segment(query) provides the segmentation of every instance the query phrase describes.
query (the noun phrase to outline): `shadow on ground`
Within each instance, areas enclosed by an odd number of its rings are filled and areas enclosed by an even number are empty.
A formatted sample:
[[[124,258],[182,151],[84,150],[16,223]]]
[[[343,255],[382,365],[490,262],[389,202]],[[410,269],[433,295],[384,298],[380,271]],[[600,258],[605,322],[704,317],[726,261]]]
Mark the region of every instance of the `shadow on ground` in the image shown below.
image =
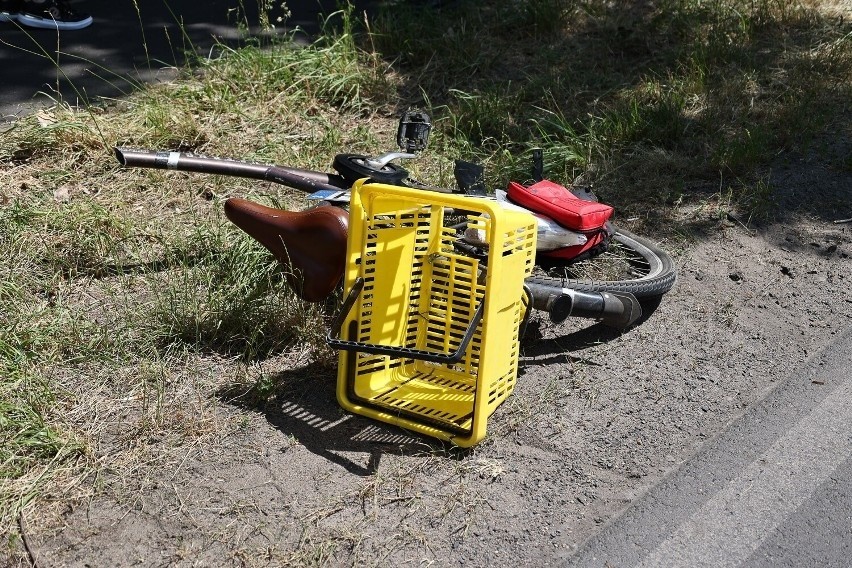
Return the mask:
[[[384,454],[411,455],[432,454],[445,452],[448,457],[463,454],[463,450],[443,444],[439,440],[428,439],[395,427],[345,412],[337,403],[335,397],[336,375],[333,369],[316,370],[310,366],[298,369],[285,371],[265,377],[260,381],[270,385],[271,394],[260,393],[257,388],[246,388],[245,384],[230,385],[219,391],[218,396],[226,403],[262,413],[270,424],[286,435],[292,436],[309,451],[330,461],[359,476],[368,476],[375,473]],[[347,457],[347,453],[369,454],[369,459],[365,467]]]

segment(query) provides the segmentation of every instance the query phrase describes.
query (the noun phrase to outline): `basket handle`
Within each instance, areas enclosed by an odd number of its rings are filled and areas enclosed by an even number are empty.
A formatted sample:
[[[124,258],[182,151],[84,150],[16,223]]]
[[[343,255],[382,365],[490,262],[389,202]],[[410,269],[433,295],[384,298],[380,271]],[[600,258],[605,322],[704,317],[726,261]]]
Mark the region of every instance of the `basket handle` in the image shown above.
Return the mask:
[[[345,320],[354,305],[364,286],[364,278],[357,277],[339,313],[336,317],[327,335],[327,344],[336,349],[361,352],[440,363],[455,363],[461,360],[484,313],[484,299],[479,305],[456,351],[448,354],[409,348],[351,341],[340,339],[340,334]]]

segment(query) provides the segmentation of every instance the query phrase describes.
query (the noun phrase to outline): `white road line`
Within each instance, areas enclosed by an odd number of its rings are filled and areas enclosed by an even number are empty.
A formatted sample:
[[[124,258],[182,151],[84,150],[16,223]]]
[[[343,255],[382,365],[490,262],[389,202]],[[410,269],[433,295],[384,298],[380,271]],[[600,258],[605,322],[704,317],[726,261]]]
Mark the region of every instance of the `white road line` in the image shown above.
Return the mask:
[[[746,560],[788,515],[797,509],[852,453],[852,377],[849,377],[814,409],[781,437],[765,452],[703,505],[667,539],[658,545],[638,566],[705,566],[722,567],[737,566]]]

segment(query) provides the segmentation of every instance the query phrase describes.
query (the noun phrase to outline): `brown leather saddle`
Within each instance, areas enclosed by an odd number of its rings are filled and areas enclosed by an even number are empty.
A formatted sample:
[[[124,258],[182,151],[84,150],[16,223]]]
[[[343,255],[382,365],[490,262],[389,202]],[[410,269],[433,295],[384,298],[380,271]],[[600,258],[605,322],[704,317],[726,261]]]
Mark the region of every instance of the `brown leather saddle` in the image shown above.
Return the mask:
[[[224,208],[227,218],[263,245],[285,266],[288,282],[300,298],[310,302],[322,301],[332,293],[342,278],[346,262],[346,249],[348,229],[348,212],[338,207],[327,205],[299,212],[292,212],[269,207],[244,199],[232,198],[225,202]]]

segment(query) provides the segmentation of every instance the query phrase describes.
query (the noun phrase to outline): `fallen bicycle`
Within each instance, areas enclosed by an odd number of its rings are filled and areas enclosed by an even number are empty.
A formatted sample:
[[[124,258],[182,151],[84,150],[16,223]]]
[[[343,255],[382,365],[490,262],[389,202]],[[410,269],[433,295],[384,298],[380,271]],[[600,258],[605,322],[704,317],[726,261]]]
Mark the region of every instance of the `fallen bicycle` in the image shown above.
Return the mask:
[[[461,192],[427,187],[413,181],[391,160],[410,157],[425,147],[429,125],[424,113],[407,113],[400,122],[398,140],[401,150],[374,158],[343,153],[334,159],[335,174],[172,152],[115,149],[122,165],[239,176],[270,181],[308,192],[319,204],[303,212],[284,211],[233,197],[224,204],[227,217],[272,252],[287,268],[288,281],[302,299],[315,302],[329,297],[342,283],[346,299],[328,335],[328,343],[339,351],[337,399],[346,410],[465,446],[474,445],[485,436],[488,416],[511,394],[517,375],[520,331],[532,308],[547,311],[555,323],[569,316],[592,318],[617,328],[629,328],[641,315],[640,299],[657,298],[669,291],[677,279],[672,258],[649,241],[613,226],[609,220],[613,210],[582,190],[572,191],[542,178],[528,187],[512,182],[502,199],[487,198],[476,178],[481,172],[461,161],[456,170]],[[582,259],[602,258],[614,246],[625,252],[625,271],[608,280],[568,278],[571,266]]]

